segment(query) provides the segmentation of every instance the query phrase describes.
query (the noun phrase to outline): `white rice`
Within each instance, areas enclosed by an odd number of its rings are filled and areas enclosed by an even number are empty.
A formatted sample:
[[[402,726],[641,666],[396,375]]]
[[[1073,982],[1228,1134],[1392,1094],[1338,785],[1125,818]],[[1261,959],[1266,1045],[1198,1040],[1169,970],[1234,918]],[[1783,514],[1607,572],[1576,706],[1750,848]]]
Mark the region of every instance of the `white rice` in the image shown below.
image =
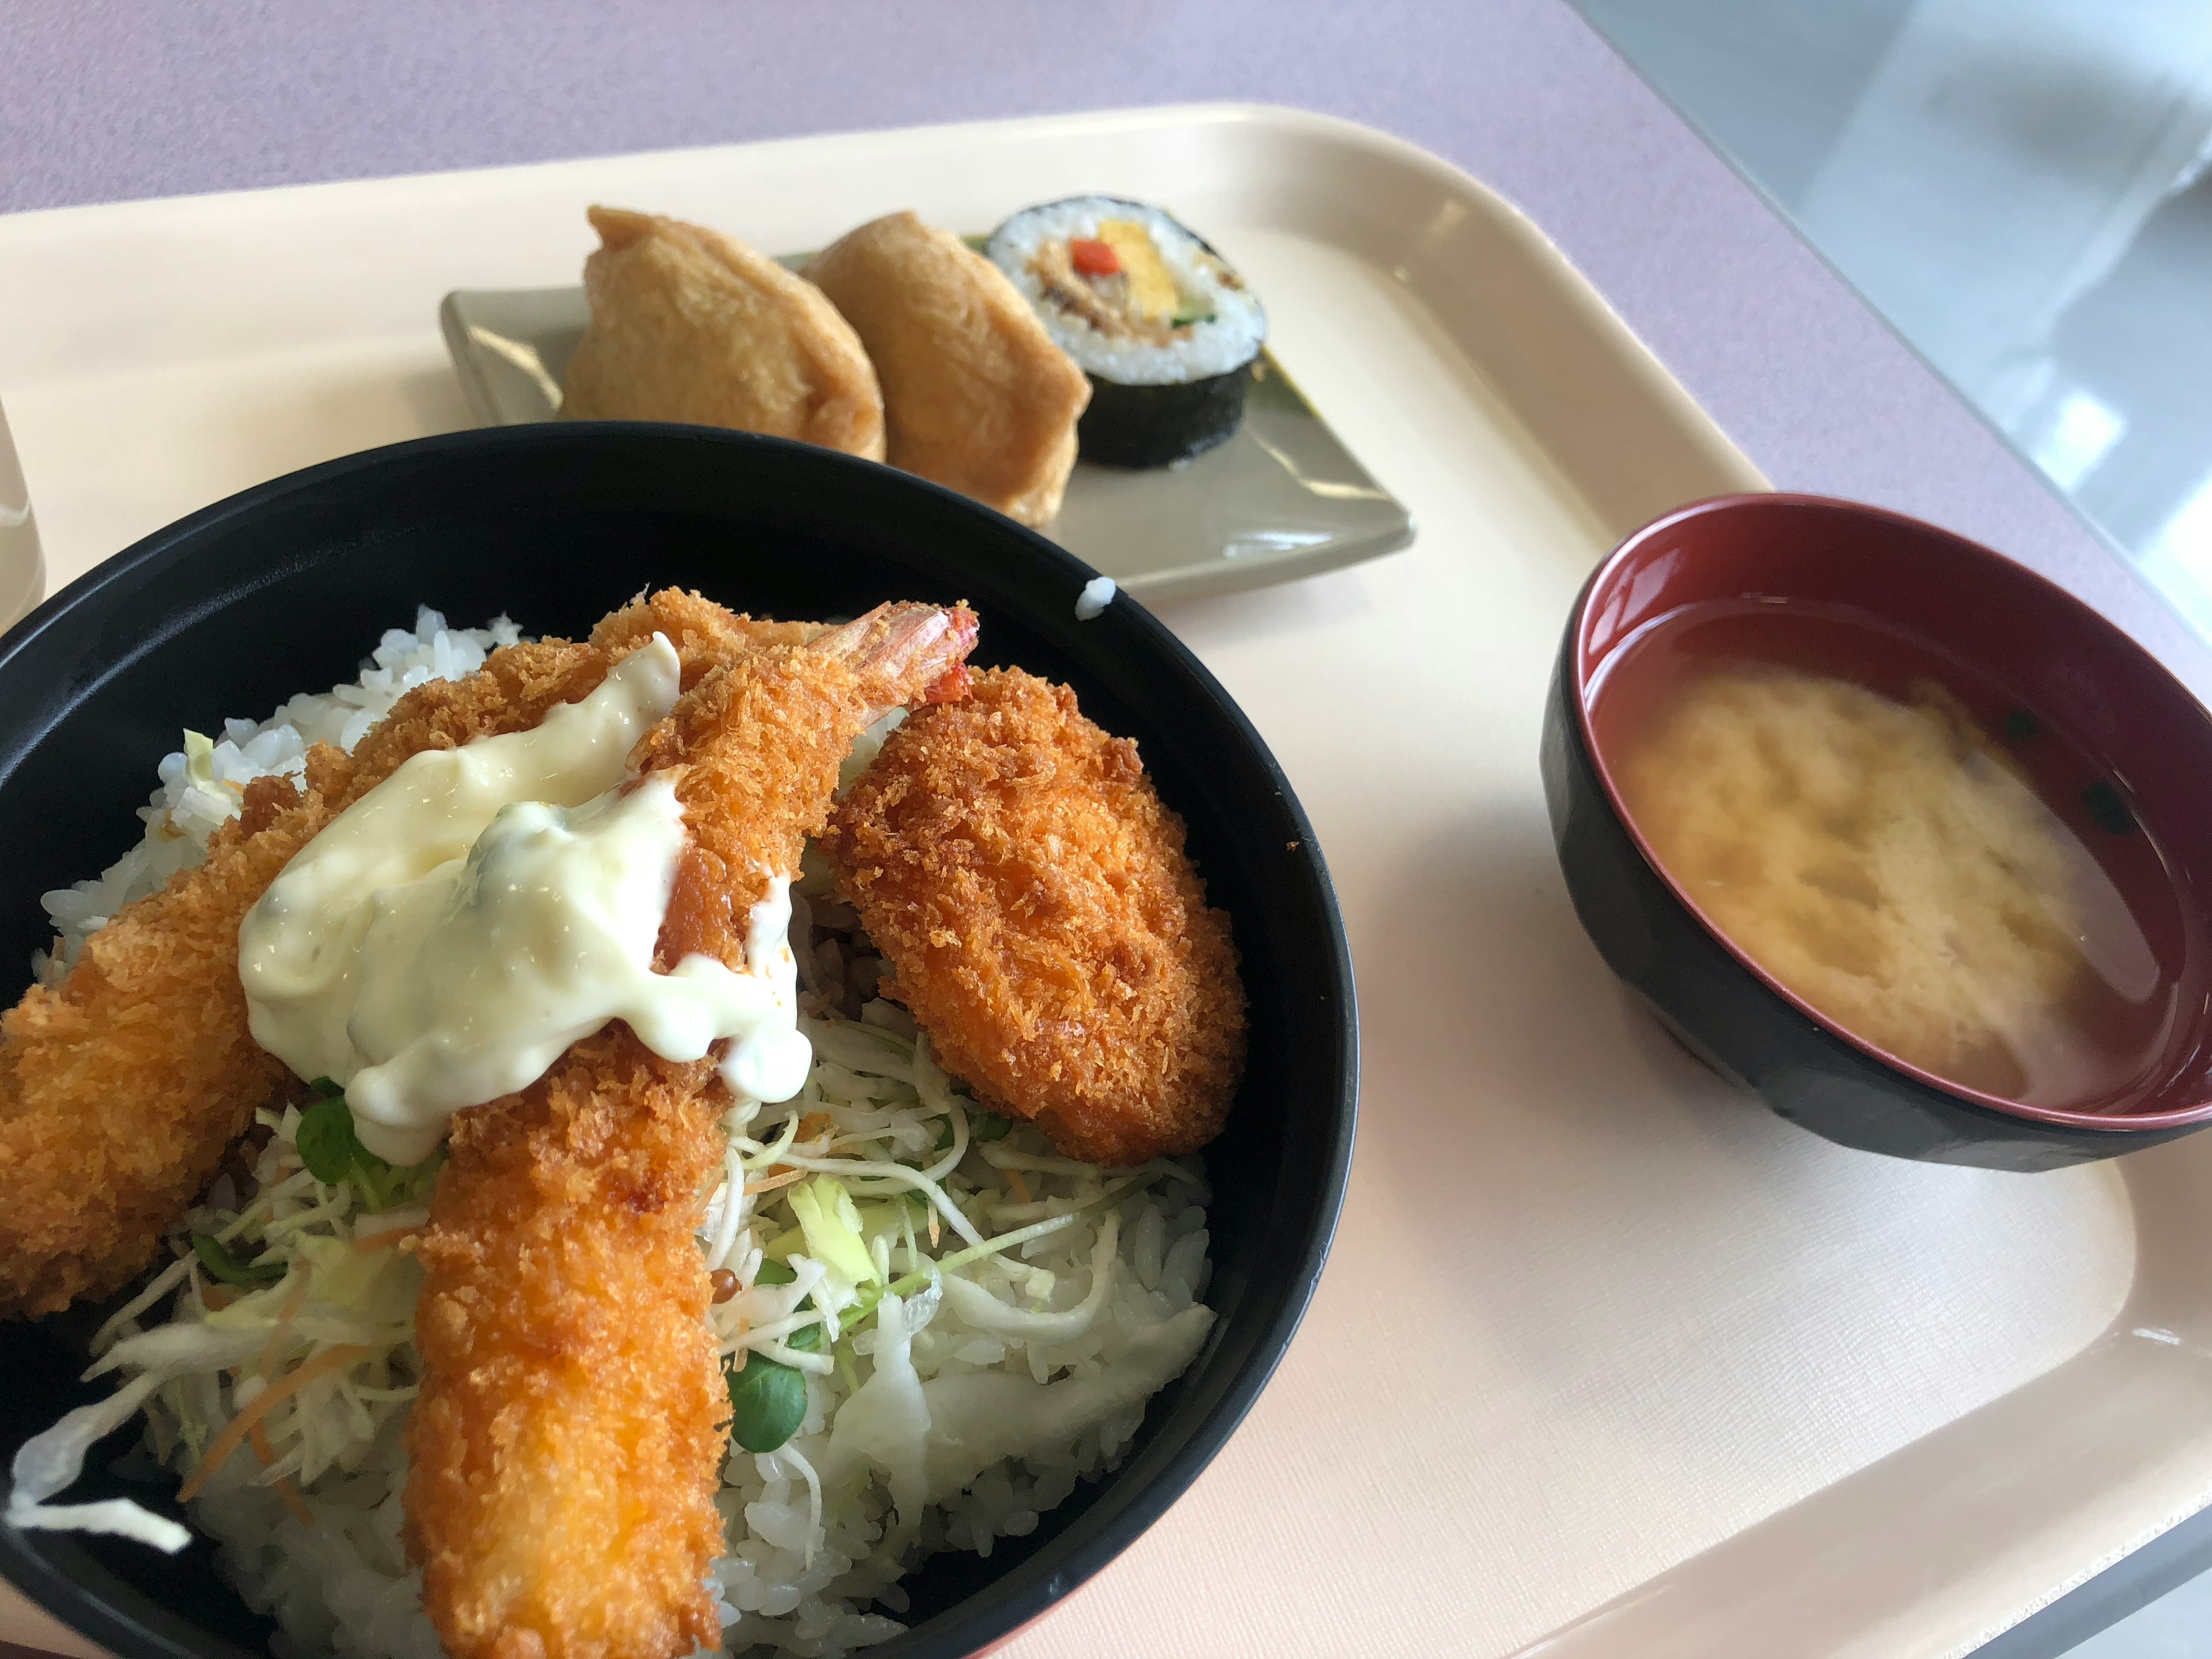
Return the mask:
[[[1104,196],[1067,198],[1017,215],[999,228],[988,244],[988,255],[1030,302],[1054,339],[1088,373],[1123,386],[1176,385],[1230,372],[1253,361],[1267,335],[1264,308],[1249,289],[1223,282],[1224,264],[1191,233],[1158,208]],[[1037,252],[1047,242],[1094,237],[1104,220],[1133,220],[1145,227],[1181,292],[1207,295],[1215,313],[1165,345],[1110,336],[1045,299],[1045,286],[1033,266]]]
[[[244,786],[258,776],[301,775],[309,745],[325,741],[349,752],[405,691],[433,679],[452,679],[476,672],[491,649],[518,641],[517,625],[503,616],[480,629],[451,629],[439,611],[420,608],[414,631],[387,630],[358,678],[322,695],[301,694],[264,720],[226,720],[221,738],[202,750],[200,734],[185,732],[185,748],[165,756],[157,769],[161,785],[138,814],[147,825],[142,841],[97,878],[40,896],[58,936],[54,952],[33,954],[34,975],[52,983],[73,963],[85,937],[104,925],[122,904],[158,890],[174,872],[203,861],[213,830],[239,811]],[[201,750],[195,765],[190,750]]]
[[[1117,585],[1112,577],[1100,576],[1089,580],[1080,592],[1074,605],[1074,615],[1079,623],[1091,620],[1102,615],[1115,597],[1118,591]]]
[[[795,1188],[744,1196],[745,1171],[782,1167],[800,1121],[814,1125],[805,1147],[907,1167],[871,1184],[855,1164],[835,1171],[866,1209],[898,1224],[866,1240],[882,1278],[910,1287],[867,1310],[844,1303],[845,1340],[811,1355],[805,1421],[785,1447],[757,1456],[732,1446],[720,1498],[729,1547],[711,1575],[727,1650],[837,1656],[897,1632],[902,1575],[936,1549],[991,1553],[998,1539],[1026,1535],[1083,1480],[1115,1467],[1141,1422],[1147,1398],[1189,1364],[1211,1326],[1206,1180],[1195,1158],[1116,1173],[1066,1160],[1024,1125],[988,1145],[969,1137],[994,1125],[937,1069],[903,1011],[871,996],[877,971],[859,939],[813,940],[812,915],[842,911],[811,856],[793,909],[817,1066],[795,1102],[731,1121],[730,1172],[702,1231],[708,1266],[736,1273],[743,1290],[709,1315],[721,1347],[790,1354],[768,1331],[810,1290],[835,1310],[843,1292],[792,1238]],[[116,1370],[167,1378],[149,1399],[140,1473],[188,1469],[261,1385],[231,1380],[241,1331],[254,1346],[290,1317],[296,1363],[340,1342],[365,1346],[367,1357],[307,1386],[264,1420],[276,1460],[265,1469],[240,1452],[218,1468],[189,1510],[245,1601],[279,1625],[271,1646],[288,1659],[333,1651],[359,1659],[441,1659],[402,1540],[405,1419],[422,1370],[410,1321],[419,1270],[402,1250],[353,1251],[353,1241],[423,1214],[361,1212],[349,1187],[325,1187],[301,1169],[293,1112],[262,1115],[271,1133],[243,1191],[224,1176],[171,1240],[176,1261],[144,1307],[98,1338]],[[408,686],[473,671],[515,625],[457,631],[425,609],[413,633],[388,632],[360,682],[289,702],[266,722],[227,721],[222,741],[166,757],[142,844],[97,879],[46,897],[58,933],[56,972],[118,906],[195,862],[252,777],[301,771],[307,744],[319,738],[349,749]],[[190,1237],[208,1233],[283,1256],[287,1279],[233,1304],[210,1325]],[[946,1272],[933,1265],[972,1235],[988,1239],[1042,1228],[1042,1234]],[[926,1164],[957,1218],[898,1197]],[[764,1252],[781,1236],[797,1281],[780,1287],[760,1279]],[[275,1482],[289,1478],[313,1525],[303,1525]],[[70,1438],[68,1420],[41,1437],[49,1462]],[[865,1393],[857,1430],[840,1413]]]
[[[719,1501],[729,1543],[711,1577],[727,1651],[836,1656],[897,1634],[907,1601],[897,1580],[928,1553],[948,1548],[990,1554],[999,1539],[1026,1536],[1083,1482],[1116,1467],[1142,1421],[1150,1377],[1138,1372],[1134,1401],[1049,1425],[1016,1455],[996,1459],[902,1528],[884,1469],[862,1459],[839,1477],[836,1413],[873,1376],[879,1332],[872,1322],[855,1334],[850,1369],[809,1379],[807,1418],[786,1449],[757,1456],[732,1446]],[[249,1607],[278,1622],[274,1650],[285,1659],[334,1652],[356,1659],[441,1659],[402,1540],[405,1402],[352,1425],[336,1389],[320,1406],[319,1433],[338,1448],[328,1470],[301,1488],[314,1527],[302,1525],[246,1454],[234,1455],[189,1508],[193,1523],[218,1541],[220,1569]],[[1210,1194],[1193,1159],[1112,1206],[975,1273],[972,1281],[1011,1310],[1079,1309],[1092,1291],[1092,1261],[1109,1216],[1118,1234],[1112,1285],[1089,1331],[1069,1340],[1024,1340],[972,1324],[942,1297],[923,1310],[909,1356],[926,1391],[993,1373],[1051,1383],[1025,1396],[1038,1404],[1068,1384],[1109,1394],[1113,1379],[1165,1338],[1178,1373],[1211,1325],[1200,1298],[1211,1271],[1204,1206]],[[212,1377],[198,1378],[189,1419],[172,1416],[169,1392],[156,1395],[149,1440],[180,1472],[236,1408]],[[973,1189],[962,1208],[980,1218],[1021,1205],[999,1171],[972,1150],[950,1185]],[[1101,1188],[1096,1173],[1028,1176],[1032,1204],[1066,1211]],[[1065,1165],[1040,1135],[1018,1127],[992,1150],[1019,1161]],[[824,1106],[819,1089],[846,1080],[825,1060],[800,1106],[853,1121],[866,1114]],[[386,1356],[390,1382],[406,1385],[421,1370],[410,1343]],[[313,1188],[274,1206],[280,1220],[330,1201],[331,1188]],[[264,1179],[273,1184],[297,1168],[281,1137],[264,1155]],[[179,1292],[174,1323],[204,1319],[190,1284]],[[201,1211],[192,1224],[210,1231],[233,1212]],[[818,1519],[805,1471],[829,1489]],[[395,1251],[380,1253],[391,1272],[412,1267]],[[758,1249],[744,1229],[732,1259]]]

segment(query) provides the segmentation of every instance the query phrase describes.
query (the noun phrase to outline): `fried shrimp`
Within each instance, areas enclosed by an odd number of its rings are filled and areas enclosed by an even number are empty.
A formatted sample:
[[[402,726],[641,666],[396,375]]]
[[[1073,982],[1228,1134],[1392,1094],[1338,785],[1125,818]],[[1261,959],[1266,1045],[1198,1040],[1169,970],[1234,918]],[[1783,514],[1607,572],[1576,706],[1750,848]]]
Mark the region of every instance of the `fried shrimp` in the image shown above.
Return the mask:
[[[805,622],[775,622],[738,615],[695,592],[670,589],[635,599],[603,619],[591,632],[590,645],[613,660],[650,641],[656,633],[666,637],[677,649],[682,667],[682,689],[690,690],[708,671],[745,650],[775,645],[800,645],[826,631],[824,624]]]
[[[174,876],[161,891],[121,908],[58,987],[33,987],[0,1021],[0,1316],[42,1314],[119,1289],[154,1257],[161,1235],[212,1176],[228,1146],[284,1085],[284,1067],[252,1042],[238,971],[238,926],[281,868],[330,819],[416,753],[534,726],[551,708],[589,695],[618,658],[661,629],[678,644],[689,683],[753,646],[805,636],[810,625],[750,623],[694,595],[669,591],[635,602],[603,623],[592,644],[551,639],[501,648],[473,676],[413,688],[348,756],[320,744],[309,754],[304,793],[277,779],[250,785],[243,813],[213,836],[207,862]]]
[[[459,1114],[419,1252],[428,1271],[416,1321],[427,1376],[408,1426],[410,1546],[423,1569],[423,1605],[453,1659],[596,1655],[660,1659],[715,1643],[718,1633],[702,1582],[722,1540],[714,1497],[726,1403],[702,1316],[709,1291],[695,1231],[702,1194],[720,1162],[707,1061],[684,1066],[660,1060],[617,1024],[574,1045],[551,1073],[524,1092]]]
[[[904,1002],[929,1036],[940,1063],[994,1107],[1036,1121],[1064,1152],[1091,1162],[1121,1165],[1198,1149],[1219,1131],[1243,1069],[1245,1003],[1226,915],[1206,905],[1204,887],[1185,853],[1182,822],[1161,804],[1131,741],[1111,738],[1079,714],[1073,692],[1013,669],[981,673],[968,702],[920,713],[895,732],[835,812],[824,840],[841,890],[895,971],[883,990]]]
[[[237,968],[239,918],[283,866],[326,819],[325,793],[348,769],[344,757],[324,748],[312,757],[306,793],[277,778],[248,785],[243,813],[214,835],[206,862],[174,878],[163,891],[125,908],[94,936],[60,987],[35,986],[0,1021],[0,1313],[35,1315],[59,1310],[79,1295],[106,1295],[127,1283],[153,1255],[161,1233],[212,1176],[225,1150],[283,1082],[284,1066],[252,1043]]]
[[[609,655],[588,646],[556,640],[507,647],[462,681],[434,681],[409,691],[348,756],[324,744],[309,751],[304,793],[276,778],[249,785],[242,813],[212,836],[207,861],[175,875],[162,890],[121,908],[58,987],[33,986],[0,1021],[0,1314],[41,1314],[119,1289],[154,1257],[161,1235],[213,1176],[227,1147],[284,1085],[285,1068],[252,1042],[238,969],[240,923],[284,865],[334,816],[416,752],[534,726],[551,707],[588,694],[605,675]]]
[[[523,1091],[459,1113],[419,1252],[427,1273],[416,1322],[426,1377],[410,1422],[406,1508],[428,1613],[453,1659],[666,1659],[720,1641],[706,1575],[725,1538],[714,1502],[730,1407],[705,1314],[711,1287],[696,1234],[725,1146],[716,1119],[729,1100],[709,1060],[684,1065],[658,1058],[619,1022],[575,1044],[546,1076]],[[975,626],[970,612],[890,606],[802,645],[776,644],[709,669],[632,754],[635,768],[672,777],[688,836],[655,956],[661,971],[700,952],[744,968],[752,910],[797,869],[805,836],[819,830],[852,739],[886,710],[958,689]]]

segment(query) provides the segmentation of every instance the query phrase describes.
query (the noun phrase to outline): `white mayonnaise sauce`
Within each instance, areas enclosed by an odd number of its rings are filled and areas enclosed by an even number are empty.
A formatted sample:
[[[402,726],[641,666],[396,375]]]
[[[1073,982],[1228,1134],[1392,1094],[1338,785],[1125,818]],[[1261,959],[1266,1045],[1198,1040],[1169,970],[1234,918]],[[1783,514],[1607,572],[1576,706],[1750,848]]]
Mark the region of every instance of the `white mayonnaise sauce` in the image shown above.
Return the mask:
[[[343,1085],[363,1146],[395,1164],[416,1164],[434,1151],[453,1112],[520,1090],[546,1073],[570,1043],[619,1018],[663,1058],[688,1062],[726,1041],[720,1066],[732,1091],[745,1101],[778,1102],[798,1091],[811,1066],[811,1048],[796,1029],[796,969],[787,945],[788,877],[750,915],[744,972],[696,954],[660,975],[651,965],[686,833],[672,780],[650,776],[631,786],[626,759],[637,740],[672,708],[679,691],[679,660],[659,635],[580,702],[555,708],[536,729],[415,756],[327,825],[288,865],[240,927],[240,969],[254,1039],[304,1079],[327,1076]]]

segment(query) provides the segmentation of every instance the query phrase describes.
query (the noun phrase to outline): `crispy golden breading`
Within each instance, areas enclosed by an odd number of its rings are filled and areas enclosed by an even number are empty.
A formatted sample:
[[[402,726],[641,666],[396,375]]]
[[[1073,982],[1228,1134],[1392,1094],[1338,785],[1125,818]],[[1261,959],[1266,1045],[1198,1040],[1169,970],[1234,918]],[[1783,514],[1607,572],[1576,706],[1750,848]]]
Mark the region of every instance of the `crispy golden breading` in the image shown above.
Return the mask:
[[[497,649],[477,672],[457,681],[431,681],[408,692],[354,750],[360,781],[338,805],[349,805],[416,752],[451,748],[480,737],[532,729],[555,706],[580,700],[598,688],[612,665],[660,633],[678,650],[684,688],[694,686],[710,669],[763,645],[801,643],[823,629],[820,624],[759,620],[733,612],[694,592],[667,589],[635,599],[596,623],[587,642],[549,639]]]
[[[244,814],[216,831],[205,863],[173,878],[161,892],[125,907],[88,945],[59,987],[33,986],[0,1021],[0,1315],[56,1312],[80,1295],[103,1296],[122,1288],[153,1256],[161,1234],[214,1175],[225,1150],[285,1080],[284,1066],[251,1042],[237,967],[239,921],[276,873],[328,818],[325,795],[314,787],[304,797],[287,781],[264,778],[249,786]],[[337,751],[318,748],[313,774],[327,788],[349,769]]]
[[[122,908],[58,988],[33,987],[0,1022],[0,1315],[54,1312],[77,1297],[116,1291],[153,1258],[160,1237],[213,1175],[226,1147],[284,1085],[284,1067],[251,1042],[237,967],[239,924],[278,871],[325,823],[415,753],[534,726],[551,707],[588,695],[615,660],[661,628],[679,641],[689,676],[801,625],[750,623],[694,596],[670,591],[641,600],[600,624],[608,639],[595,646],[551,639],[501,649],[473,676],[416,687],[346,756],[321,745],[311,753],[304,797],[277,779],[251,785],[243,817],[216,832],[207,863],[174,877],[161,891]]]
[[[618,1024],[578,1044],[531,1089],[459,1114],[420,1252],[427,1272],[416,1322],[426,1377],[409,1425],[410,1547],[423,1569],[425,1607],[453,1659],[672,1659],[720,1638],[704,1580],[725,1540],[715,1505],[728,1401],[704,1315],[709,1281],[695,1234],[723,1152],[710,1062],[684,1066],[656,1058]],[[975,623],[967,611],[901,605],[795,646],[770,646],[710,671],[634,753],[641,769],[672,774],[690,837],[659,940],[661,968],[698,951],[740,965],[752,907],[797,865],[803,842],[826,818],[839,768],[855,736],[883,712],[938,690],[972,647]]]
[[[588,215],[603,243],[586,261],[584,281],[592,319],[566,369],[562,414],[572,418],[663,420],[728,428],[791,438],[879,460],[884,454],[884,404],[874,370],[854,330],[814,287],[753,250],[714,231],[666,217],[593,207]]]
[[[417,1310],[417,1339],[428,1373],[406,1429],[411,1462],[405,1499],[428,1611],[453,1659],[535,1659],[586,1655],[661,1659],[714,1644],[719,1633],[702,1580],[724,1538],[714,1502],[728,1400],[703,1316],[709,1289],[695,1231],[721,1152],[707,1061],[686,1067],[661,1060],[617,1024],[574,1046],[552,1073],[524,1092],[459,1115],[420,1252],[428,1273]]]
[[[928,1034],[941,1064],[995,1107],[1036,1121],[1068,1155],[1114,1166],[1196,1150],[1219,1132],[1243,1068],[1245,1004],[1227,916],[1211,908],[1185,851],[1182,822],[1161,804],[1131,742],[1110,737],[1080,714],[1073,692],[1013,669],[979,674],[969,701],[917,714],[897,730],[834,813],[823,842],[836,867],[839,887],[895,971],[884,990],[903,1000]]]
[[[356,770],[355,784],[332,807],[341,811],[416,753],[457,747],[481,736],[513,732],[533,728],[554,706],[586,697],[603,682],[613,658],[585,644],[550,638],[495,650],[479,671],[459,680],[433,680],[410,690],[364,735],[353,751]]]
[[[635,599],[601,620],[592,629],[589,643],[614,660],[650,641],[657,632],[668,638],[679,654],[682,689],[690,690],[709,670],[746,650],[770,645],[800,645],[826,630],[821,623],[764,621],[734,613],[694,592],[670,589]]]
[[[252,1042],[237,966],[239,924],[286,862],[334,816],[416,752],[533,726],[551,706],[586,695],[604,678],[609,659],[590,647],[550,640],[503,649],[465,681],[434,681],[409,691],[348,757],[320,744],[311,754],[304,797],[277,779],[251,785],[245,812],[211,837],[209,861],[173,877],[162,890],[123,907],[57,988],[33,987],[0,1023],[0,1315],[54,1312],[78,1297],[118,1291],[153,1258],[161,1236],[214,1174],[226,1148],[285,1084],[285,1068]]]
[[[242,818],[217,833],[209,863],[118,915],[59,991],[34,991],[12,1016],[0,1059],[0,1286],[15,1306],[58,1308],[82,1288],[112,1288],[138,1267],[258,1105],[284,1085],[283,1068],[250,1043],[236,969],[237,923],[283,863],[332,816],[414,753],[535,725],[550,708],[589,693],[622,653],[661,630],[678,644],[690,689],[633,756],[638,767],[672,774],[691,836],[659,941],[663,968],[699,951],[740,962],[752,909],[826,817],[839,766],[856,734],[889,708],[961,694],[976,621],[966,610],[890,605],[841,629],[749,623],[689,595],[662,592],[608,617],[588,645],[552,641],[499,651],[475,677],[411,690],[349,757],[323,747],[310,752],[305,793],[276,779],[252,785]],[[709,1290],[695,1230],[721,1153],[713,1064],[662,1061],[617,1023],[578,1045],[529,1091],[461,1113],[420,1248],[427,1275],[417,1323],[427,1379],[409,1425],[410,1544],[424,1568],[426,1608],[455,1659],[673,1659],[719,1634],[703,1577],[724,1536],[714,1502],[728,1401],[702,1313]]]
[[[945,611],[910,605],[888,608],[817,637],[808,647],[767,649],[687,695],[671,716],[642,740],[634,760],[644,770],[684,763],[689,770],[678,789],[690,838],[679,860],[661,934],[662,955],[672,963],[696,951],[732,961],[742,953],[750,908],[769,895],[771,882],[796,871],[805,838],[819,830],[837,771],[860,731],[892,708],[966,691],[963,660],[975,639],[975,618],[963,607]],[[746,733],[744,743],[714,735],[724,729]],[[936,666],[918,681],[913,663]],[[847,731],[856,709],[866,715]]]
[[[954,236],[902,211],[851,231],[816,258],[806,272],[856,330],[875,367],[885,402],[889,464],[955,489],[1029,525],[1043,524],[1057,514],[1076,454],[1076,422],[1091,398],[1090,382],[1001,271]]]

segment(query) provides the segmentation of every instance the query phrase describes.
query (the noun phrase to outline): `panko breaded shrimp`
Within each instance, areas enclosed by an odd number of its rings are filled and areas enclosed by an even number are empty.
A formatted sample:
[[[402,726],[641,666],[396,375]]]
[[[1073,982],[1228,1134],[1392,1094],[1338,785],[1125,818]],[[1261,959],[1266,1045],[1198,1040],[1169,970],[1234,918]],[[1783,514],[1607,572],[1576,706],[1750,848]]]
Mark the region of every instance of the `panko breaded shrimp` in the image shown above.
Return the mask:
[[[601,625],[608,638],[589,645],[551,639],[501,648],[473,676],[415,687],[347,754],[318,744],[309,754],[304,793],[276,778],[250,785],[242,815],[216,833],[205,863],[174,876],[162,890],[121,908],[58,987],[33,987],[0,1021],[0,1316],[43,1314],[120,1289],[154,1257],[161,1235],[213,1176],[227,1147],[284,1085],[284,1067],[252,1042],[238,972],[238,927],[280,869],[325,823],[415,753],[534,726],[552,707],[589,695],[613,662],[660,628],[682,642],[690,678],[755,644],[805,633],[810,624],[753,623],[695,596],[670,591],[635,603]]]
[[[59,987],[34,986],[0,1020],[0,1315],[57,1312],[80,1295],[105,1295],[121,1288],[151,1259],[161,1234],[213,1176],[224,1151],[283,1084],[285,1067],[251,1042],[237,965],[239,918],[285,863],[326,820],[325,793],[349,768],[336,750],[319,749],[311,759],[306,793],[280,778],[248,785],[242,813],[212,836],[206,862],[174,877],[161,892],[125,907],[94,936]]]
[[[809,622],[775,622],[736,614],[693,592],[669,589],[631,601],[596,624],[589,643],[614,660],[649,642],[657,632],[668,639],[679,654],[682,690],[690,690],[712,668],[747,650],[774,645],[801,645],[828,630],[826,624]]]
[[[967,702],[918,714],[897,730],[835,811],[823,842],[836,870],[838,887],[894,971],[882,989],[904,1003],[929,1036],[939,1062],[994,1108],[1036,1121],[1069,1156],[1115,1166],[1196,1150],[1219,1132],[1242,1073],[1246,1007],[1227,916],[1212,908],[1185,851],[1183,823],[1161,804],[1131,741],[1110,737],[1079,713],[1073,692],[1011,668],[980,674]]]
[[[410,1548],[422,1567],[424,1605],[452,1659],[672,1659],[720,1638],[705,1579],[726,1539],[714,1504],[730,1407],[706,1312],[710,1285],[696,1231],[725,1148],[717,1115],[728,1102],[710,1060],[684,1064],[659,1059],[619,1022],[575,1044],[546,1076],[520,1092],[458,1114],[419,1253],[427,1272],[416,1322],[426,1377],[408,1426]],[[975,622],[965,610],[890,606],[803,646],[767,647],[708,672],[633,753],[641,769],[672,775],[688,834],[655,963],[664,971],[695,952],[742,968],[752,909],[797,869],[805,836],[820,828],[852,739],[889,708],[960,690]]]
[[[351,803],[418,751],[457,747],[476,738],[532,729],[556,706],[580,700],[597,689],[613,664],[663,633],[678,650],[684,688],[690,689],[712,668],[762,645],[799,643],[821,629],[818,623],[759,621],[729,611],[695,593],[672,589],[637,599],[599,621],[586,643],[550,638],[495,650],[477,672],[453,681],[433,681],[409,691],[352,751],[359,776],[337,809]]]

